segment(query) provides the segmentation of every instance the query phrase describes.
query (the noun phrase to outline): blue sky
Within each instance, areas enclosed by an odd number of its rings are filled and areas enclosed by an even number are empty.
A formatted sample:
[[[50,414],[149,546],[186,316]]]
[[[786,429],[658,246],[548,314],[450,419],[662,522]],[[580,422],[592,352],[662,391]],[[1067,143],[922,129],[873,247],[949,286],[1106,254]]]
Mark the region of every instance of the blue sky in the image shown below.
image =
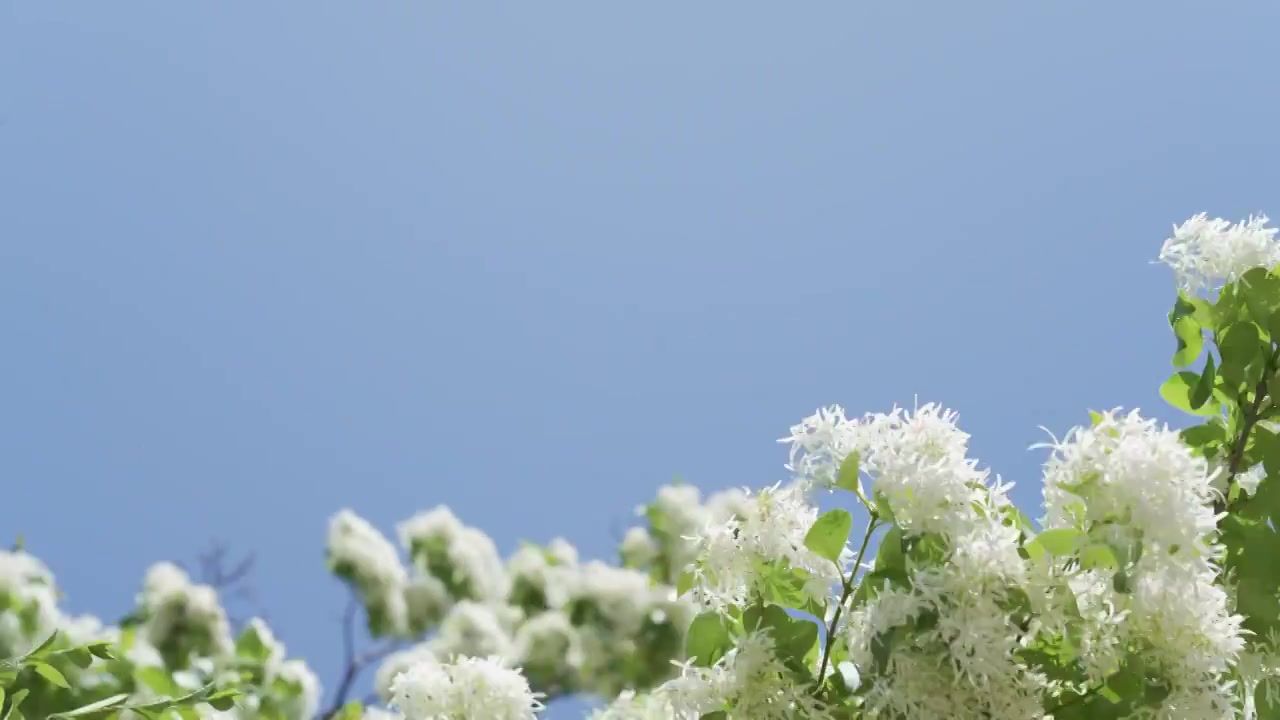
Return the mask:
[[[128,608],[149,562],[190,559],[216,537],[259,555],[255,586],[281,636],[334,685],[343,593],[322,567],[326,518],[348,505],[388,530],[415,510],[446,503],[503,547],[564,534],[590,556],[608,557],[633,508],[676,474],[707,489],[783,480],[784,449],[772,441],[815,406],[837,402],[857,412],[934,399],[959,409],[977,456],[1017,487],[1018,501],[1036,514],[1041,425],[1062,432],[1097,407],[1137,406],[1179,423],[1157,398],[1173,344],[1163,318],[1174,296],[1169,272],[1150,263],[1172,223],[1202,210],[1229,217],[1276,208],[1280,179],[1274,44],[1280,5],[1269,2],[704,3],[624,6],[618,3],[0,2],[0,477],[6,488],[0,536],[26,535],[28,546],[53,566],[74,610],[118,616]]]

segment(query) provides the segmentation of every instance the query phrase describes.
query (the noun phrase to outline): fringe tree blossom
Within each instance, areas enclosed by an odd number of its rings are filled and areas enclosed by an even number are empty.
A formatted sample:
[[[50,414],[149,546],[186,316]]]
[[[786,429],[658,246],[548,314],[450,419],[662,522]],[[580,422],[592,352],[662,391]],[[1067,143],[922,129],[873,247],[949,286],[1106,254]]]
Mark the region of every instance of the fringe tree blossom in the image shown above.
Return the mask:
[[[1173,268],[1179,287],[1189,293],[1205,290],[1215,291],[1227,282],[1235,281],[1247,271],[1256,267],[1270,269],[1280,264],[1280,244],[1276,240],[1277,229],[1267,227],[1269,220],[1265,215],[1251,216],[1238,224],[1219,218],[1209,219],[1205,213],[1199,213],[1173,229],[1173,235],[1165,241],[1160,252],[1159,260]]]
[[[1097,416],[1092,427],[1074,429],[1055,445],[1045,468],[1045,527],[1078,529],[1093,542],[1118,550],[1116,561],[1096,568],[1067,570],[1083,616],[1088,670],[1096,680],[1115,669],[1134,645],[1171,688],[1164,705],[1167,717],[1200,718],[1233,718],[1233,690],[1225,676],[1244,647],[1240,616],[1231,613],[1229,596],[1218,580],[1223,549],[1217,542],[1217,516],[1211,504],[1218,495],[1212,488],[1213,474],[1205,459],[1192,453],[1176,433],[1133,411],[1125,413],[1115,410]]]
[[[634,568],[647,568],[661,555],[661,548],[646,528],[642,527],[631,527],[626,533],[619,549],[619,554],[624,566]]]
[[[31,649],[53,630],[59,622],[57,607],[57,590],[52,572],[38,559],[22,551],[0,551],[0,597],[6,597],[9,603],[17,612],[0,612],[0,658],[19,655]]]
[[[842,580],[841,568],[806,547],[805,538],[818,515],[817,508],[809,503],[802,487],[775,485],[754,496],[754,502],[744,509],[744,516],[709,522],[698,537],[698,558],[693,570],[692,596],[700,604],[719,609],[745,605],[752,591],[760,586],[759,566],[780,561],[792,569],[804,571],[809,575],[803,591],[817,603],[825,603],[833,587]],[[853,555],[846,550],[848,561]]]
[[[797,475],[797,484],[808,487],[830,487],[842,462],[851,454],[857,454],[862,474],[873,478],[872,493],[887,499],[898,525],[908,533],[937,533],[950,537],[970,530],[977,513],[973,503],[986,502],[986,472],[976,469],[976,462],[965,458],[968,436],[955,425],[956,413],[928,403],[912,412],[897,408],[888,413],[869,414],[859,420],[848,420],[840,406],[824,408],[792,428],[792,436],[782,441],[791,443],[791,468]],[[866,496],[859,481],[859,492]]]
[[[696,718],[719,710],[732,709],[730,717],[745,720],[833,720],[821,702],[814,698],[812,686],[801,682],[776,654],[773,640],[767,633],[757,631],[739,638],[736,646],[711,668],[683,665],[681,675],[664,684],[657,692],[670,702],[677,718]]]
[[[871,478],[872,493],[886,503],[898,528],[882,541],[911,547],[904,586],[883,579],[876,595],[852,614],[845,635],[851,661],[869,684],[863,703],[870,712],[910,720],[940,717],[969,718],[1038,718],[1046,679],[1020,662],[1016,654],[1028,634],[1013,611],[1019,599],[1027,597],[1027,568],[1018,551],[1020,530],[1008,520],[1007,485],[988,482],[988,474],[966,457],[968,436],[955,425],[956,414],[929,403],[910,413],[899,409],[853,421],[844,421],[838,407],[816,415],[833,429],[825,436],[845,453],[859,452],[862,470]],[[839,457],[835,451],[812,445],[801,449],[799,457]],[[877,662],[877,646],[897,637],[886,659]]]
[[[369,616],[369,624],[375,635],[404,633],[407,628],[407,610],[403,590],[408,577],[394,546],[373,526],[350,510],[342,510],[332,518],[329,525],[328,542],[329,563],[335,573],[352,583],[358,592]]]
[[[846,417],[844,409],[837,404],[819,410],[791,428],[791,435],[778,441],[790,445],[790,461],[785,467],[795,474],[798,482],[810,489],[831,489],[836,485],[838,470],[845,459],[852,453],[858,452],[855,424]],[[857,495],[866,497],[860,480],[857,486]]]
[[[511,650],[511,641],[510,631],[515,619],[512,608],[482,604],[471,601],[462,601],[453,606],[440,625],[439,632],[428,642],[428,646],[436,656],[446,658],[458,655],[487,656],[507,656]]]
[[[541,613],[523,622],[516,631],[511,656],[524,672],[534,686],[552,691],[564,692],[574,688],[585,658],[580,633],[565,613],[553,610]]]
[[[229,623],[214,589],[210,586],[193,584],[183,570],[170,563],[158,563],[148,570],[138,602],[145,615],[144,637],[165,656],[167,662],[181,667],[182,658],[193,652],[204,655],[219,656],[230,653],[233,647]]]
[[[393,700],[392,685],[397,676],[418,664],[438,662],[438,658],[427,643],[420,643],[404,650],[389,654],[380,664],[374,676],[374,689],[384,703],[389,703]]]
[[[492,540],[483,531],[463,525],[446,506],[442,506],[418,515],[397,526],[400,540],[420,570],[441,580],[453,598],[474,600],[481,602],[494,602],[503,599],[507,592],[507,579],[501,558]]]
[[[560,540],[545,548],[530,544],[524,544],[507,560],[506,571],[509,578],[509,602],[528,613],[535,613],[548,608],[548,588],[558,584],[577,567],[577,553],[567,542]]]
[[[406,720],[532,720],[542,706],[519,671],[506,667],[498,658],[460,658],[449,663],[420,662],[399,675],[392,683],[393,706],[404,714]]]

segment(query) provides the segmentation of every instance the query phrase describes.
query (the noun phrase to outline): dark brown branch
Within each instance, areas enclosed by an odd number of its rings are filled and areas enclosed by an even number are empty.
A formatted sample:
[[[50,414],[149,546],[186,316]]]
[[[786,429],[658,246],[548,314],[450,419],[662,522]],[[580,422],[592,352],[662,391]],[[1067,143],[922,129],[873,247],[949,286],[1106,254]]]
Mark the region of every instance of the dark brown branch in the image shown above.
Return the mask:
[[[345,704],[353,686],[360,673],[371,664],[380,660],[403,645],[400,641],[392,640],[357,655],[355,648],[355,623],[361,603],[353,592],[342,618],[343,655],[346,666],[335,692],[333,702],[320,716],[321,720],[328,720],[338,715]]]

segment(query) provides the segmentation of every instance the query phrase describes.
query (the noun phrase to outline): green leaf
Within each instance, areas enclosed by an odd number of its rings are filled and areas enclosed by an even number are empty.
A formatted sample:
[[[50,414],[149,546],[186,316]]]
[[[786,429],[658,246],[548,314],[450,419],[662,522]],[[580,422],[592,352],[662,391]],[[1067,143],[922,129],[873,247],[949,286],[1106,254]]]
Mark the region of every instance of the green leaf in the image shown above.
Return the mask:
[[[249,625],[235,642],[236,656],[252,661],[261,662],[269,658],[271,650],[263,641],[254,625]]]
[[[216,709],[223,712],[231,710],[235,705],[235,698],[228,696],[218,696],[216,695],[209,698],[207,702]]]
[[[364,709],[362,703],[357,701],[353,701],[344,706],[335,719],[336,720],[360,720],[363,716]]]
[[[1219,446],[1228,440],[1225,426],[1217,418],[1204,423],[1183,429],[1180,434],[1184,443],[1193,448],[1204,450]]]
[[[96,642],[86,646],[90,653],[96,657],[106,660],[116,659],[108,642]]]
[[[48,654],[48,651],[60,634],[56,629],[42,642],[34,649],[25,655],[24,658],[41,658]]]
[[[70,689],[70,686],[63,674],[51,665],[42,661],[35,661],[29,666],[37,673],[46,680],[52,684],[65,689]]]
[[[93,662],[93,656],[87,647],[75,647],[58,654],[64,655],[70,659],[73,664],[82,669],[87,669]]]
[[[728,717],[726,711],[722,710],[717,710],[700,716],[700,720],[727,720]]]
[[[1215,369],[1213,356],[1209,355],[1206,359],[1205,368],[1189,394],[1188,399],[1192,410],[1198,410],[1206,404],[1212,395],[1215,378]]]
[[[838,469],[836,487],[860,494],[861,490],[859,479],[860,465],[860,455],[856,452],[850,452],[843,460]]]
[[[852,516],[848,511],[841,509],[833,509],[821,515],[815,522],[808,532],[805,538],[805,546],[818,555],[837,563],[845,547],[852,524]]]
[[[903,548],[903,534],[900,528],[894,526],[883,536],[878,549],[874,567],[877,572],[892,570],[906,571],[906,554]]]
[[[1173,328],[1177,342],[1177,349],[1172,359],[1174,367],[1184,367],[1193,363],[1199,356],[1203,348],[1203,335],[1202,328],[1194,318],[1189,316],[1179,319],[1174,323]]]
[[[76,709],[55,714],[50,718],[66,718],[75,717],[92,714],[106,709],[115,707],[123,703],[128,700],[129,694],[117,694],[87,705],[80,707]]]
[[[1267,331],[1273,342],[1280,339],[1280,308],[1273,311],[1270,315],[1262,324]]]
[[[694,619],[688,631],[686,641],[686,656],[694,660],[695,665],[709,667],[733,647],[733,641],[723,617],[716,611],[708,611],[700,614]]]
[[[1093,543],[1083,548],[1080,552],[1080,565],[1086,569],[1117,569],[1120,564],[1114,552],[1106,543]]]
[[[9,702],[9,709],[5,714],[3,720],[14,720],[22,718],[23,716],[19,709],[29,694],[29,690],[24,687],[13,692]]]
[[[1222,361],[1221,374],[1226,380],[1236,385],[1258,383],[1265,368],[1266,359],[1261,342],[1258,326],[1250,322],[1239,322],[1227,328],[1217,345]],[[1193,395],[1193,399],[1199,395]]]
[[[1280,280],[1263,268],[1255,268],[1245,273],[1237,283],[1245,302],[1250,317],[1258,324],[1265,327],[1274,311],[1280,307]]]
[[[887,497],[882,493],[877,491],[874,495],[874,505],[876,518],[882,522],[889,523],[895,522],[895,517],[891,506]]]
[[[1212,332],[1216,329],[1216,315],[1213,305],[1205,299],[1188,295],[1180,292],[1173,309],[1169,314],[1169,320],[1171,326],[1184,317],[1191,317],[1205,330]]]
[[[1259,683],[1254,693],[1256,716],[1257,720],[1277,720],[1280,716],[1280,702],[1272,702],[1271,698],[1275,693],[1273,687],[1267,687],[1274,681],[1269,678]]]
[[[1204,403],[1193,409],[1190,398],[1192,392],[1200,382],[1201,374],[1189,371],[1182,371],[1172,375],[1160,388],[1161,397],[1172,406],[1176,408],[1192,414],[1210,416],[1219,414],[1219,407],[1216,402]]]
[[[676,585],[677,595],[682,596],[692,588],[695,582],[695,574],[691,571],[686,570],[677,577]]]
[[[1044,531],[1027,544],[1030,553],[1030,546],[1035,545],[1055,556],[1062,556],[1074,553],[1083,533],[1075,528],[1062,528]]]

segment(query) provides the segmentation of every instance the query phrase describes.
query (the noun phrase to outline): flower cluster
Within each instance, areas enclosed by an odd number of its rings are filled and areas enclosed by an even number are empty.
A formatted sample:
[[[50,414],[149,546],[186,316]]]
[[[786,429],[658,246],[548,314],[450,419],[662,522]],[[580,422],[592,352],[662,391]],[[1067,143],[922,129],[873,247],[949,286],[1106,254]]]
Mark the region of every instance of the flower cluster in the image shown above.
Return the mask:
[[[753,501],[741,509],[743,513],[706,525],[698,538],[698,555],[692,570],[693,577],[692,596],[700,604],[719,609],[745,606],[750,596],[763,590],[762,583],[768,580],[761,572],[762,566],[780,567],[783,572],[801,571],[806,579],[803,590],[809,599],[819,604],[825,603],[834,588],[842,579],[842,563],[834,563],[806,547],[805,537],[819,514],[817,508],[808,502],[803,488],[794,485],[771,487],[752,497]],[[853,553],[846,552],[841,560],[850,560]]]
[[[191,583],[185,571],[171,563],[163,562],[154,565],[147,571],[142,592],[138,597],[138,603],[144,618],[142,635],[149,644],[158,650],[170,666],[181,668],[186,658],[193,656],[220,657],[228,655],[233,648],[230,625],[213,587]]]
[[[37,558],[20,550],[0,552],[0,655],[7,658],[27,652],[42,644],[53,654],[46,660],[72,686],[61,695],[33,695],[22,708],[26,717],[43,717],[77,699],[83,704],[109,696],[119,697],[122,704],[153,702],[202,690],[211,683],[239,689],[239,700],[227,711],[204,704],[188,709],[209,720],[246,720],[265,716],[282,720],[313,720],[319,708],[320,690],[318,679],[304,662],[291,658],[263,620],[251,620],[236,640],[215,589],[192,581],[182,569],[171,563],[157,563],[147,571],[135,610],[120,626],[108,625],[92,615],[69,616],[57,605],[61,597],[51,572]],[[115,657],[110,664],[67,660],[89,645],[111,647]],[[133,710],[122,709],[119,716],[127,720],[144,717]]]
[[[794,720],[801,717],[810,720],[834,720],[823,703],[815,697],[811,685],[801,682],[792,669],[787,667],[776,651],[773,638],[766,632],[757,631],[748,633],[739,638],[736,646],[710,668],[684,665],[681,675],[665,684],[659,692],[671,705],[677,717],[701,717],[717,711],[731,710],[734,718],[761,720]]]
[[[366,609],[371,631],[376,635],[403,634],[408,626],[408,612],[405,596],[407,576],[396,549],[374,526],[350,510],[342,510],[330,519],[327,548],[329,566],[334,573],[350,582],[360,595]]]
[[[800,469],[802,479],[821,479],[849,453],[856,453],[879,506],[876,516],[897,526],[884,537],[878,576],[871,577],[867,602],[854,610],[844,631],[850,658],[867,684],[863,705],[870,710],[904,718],[935,718],[942,707],[950,717],[1033,717],[1039,707],[1045,679],[1018,661],[1016,652],[1027,635],[1011,607],[1026,594],[1026,567],[1018,551],[1020,530],[1008,520],[1008,486],[995,483],[967,457],[968,436],[956,426],[956,414],[929,403],[911,413],[899,408],[851,422],[835,407],[820,411],[793,430],[792,467]],[[888,644],[887,657],[876,658]]]
[[[1186,718],[1233,717],[1234,692],[1225,675],[1243,648],[1240,616],[1231,613],[1229,596],[1219,581],[1223,548],[1216,543],[1217,523],[1210,465],[1181,442],[1180,435],[1133,411],[1098,413],[1091,428],[1076,428],[1055,445],[1045,468],[1045,528],[1075,530],[1105,560],[1064,569],[1082,612],[1087,671],[1095,680],[1115,671],[1137,651],[1147,667],[1156,669],[1170,693],[1165,705],[1179,709]]]
[[[507,593],[507,579],[500,556],[493,542],[483,531],[463,525],[448,508],[442,506],[414,517],[398,526],[398,536],[419,570],[440,580],[453,598],[483,602],[501,601]]]
[[[392,705],[403,713],[406,720],[531,720],[542,706],[520,671],[506,667],[498,658],[459,658],[451,662],[421,661],[399,674],[391,684]]]
[[[40,560],[22,551],[0,551],[0,611],[0,657],[16,656],[28,651],[42,640],[59,624],[60,616],[57,610],[57,591],[52,572]]]
[[[755,502],[743,489],[733,488],[713,493],[703,502],[701,491],[693,485],[676,484],[661,486],[653,503],[638,508],[637,513],[646,518],[649,526],[635,526],[628,530],[618,551],[624,567],[646,571],[661,583],[674,584],[697,558],[700,552],[700,536],[708,524],[719,524],[733,518],[746,516]]]
[[[1280,242],[1276,241],[1277,229],[1267,227],[1269,220],[1265,215],[1251,216],[1238,224],[1219,218],[1209,219],[1205,213],[1201,213],[1174,227],[1173,235],[1164,242],[1158,259],[1174,269],[1179,286],[1184,290],[1193,293],[1203,289],[1216,290],[1226,282],[1236,280],[1250,269],[1259,267],[1269,269],[1280,264]]]

